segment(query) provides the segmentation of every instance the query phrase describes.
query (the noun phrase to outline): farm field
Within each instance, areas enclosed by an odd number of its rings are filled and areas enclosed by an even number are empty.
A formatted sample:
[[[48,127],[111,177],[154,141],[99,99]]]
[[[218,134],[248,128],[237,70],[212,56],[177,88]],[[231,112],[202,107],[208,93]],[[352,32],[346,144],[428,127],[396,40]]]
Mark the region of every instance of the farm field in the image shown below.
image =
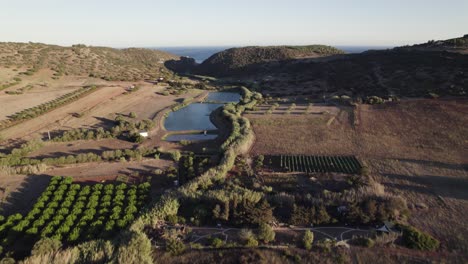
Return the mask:
[[[173,161],[165,160],[145,159],[141,161],[122,162],[88,163],[76,164],[59,167],[52,167],[44,173],[39,175],[15,175],[13,176],[0,174],[0,181],[2,184],[0,191],[0,199],[2,202],[1,206],[4,213],[9,213],[24,212],[30,209],[32,204],[46,187],[52,176],[59,176],[66,175],[73,178],[73,182],[84,183],[99,183],[105,181],[113,182],[117,180],[124,180],[130,182],[138,181],[141,177],[154,175],[154,171],[158,169],[164,171],[170,167],[175,165]],[[154,176],[152,180],[156,183],[154,192],[162,192],[167,185],[164,176]]]
[[[106,84],[105,81],[94,78],[79,76],[64,76],[56,80],[50,78],[53,77],[53,72],[49,70],[44,69],[31,76],[17,74],[22,70],[12,71],[9,69],[10,74],[2,70],[2,74],[8,76],[4,76],[0,80],[9,80],[8,82],[13,83],[8,79],[18,78],[22,79],[17,84],[0,91],[0,105],[5,106],[0,113],[0,120],[4,120],[10,115],[25,109],[50,101],[84,86],[91,85],[97,85]]]
[[[41,238],[50,237],[71,244],[99,237],[108,237],[113,235],[117,230],[125,227],[131,223],[140,209],[149,199],[150,183],[141,183],[137,185],[117,184],[106,184],[82,185],[74,183],[72,178],[52,177],[47,187],[37,200],[30,211],[25,215],[17,214],[11,215],[7,218],[2,218],[0,223],[1,245],[3,249],[14,250],[18,257],[25,253],[27,254],[34,243]]]
[[[272,168],[290,172],[300,172],[311,173],[320,172],[324,173],[329,172],[341,173],[358,174],[362,166],[355,156],[318,156],[296,155],[281,155],[279,156],[265,156],[266,164],[270,165]]]
[[[251,120],[256,136],[256,141],[251,151],[253,155],[294,155],[298,154],[311,155],[357,155],[369,165],[370,173],[384,186],[386,192],[402,196],[407,201],[411,216],[408,221],[415,226],[432,234],[440,240],[443,248],[451,252],[464,252],[468,247],[466,222],[462,220],[468,218],[468,197],[466,191],[468,184],[467,160],[468,129],[464,124],[468,123],[468,103],[465,98],[458,100],[409,100],[396,104],[388,104],[379,106],[359,105],[356,111],[346,107],[335,107],[340,110],[335,120],[327,126],[328,118],[321,116],[291,115],[287,117],[271,115],[245,115]]]

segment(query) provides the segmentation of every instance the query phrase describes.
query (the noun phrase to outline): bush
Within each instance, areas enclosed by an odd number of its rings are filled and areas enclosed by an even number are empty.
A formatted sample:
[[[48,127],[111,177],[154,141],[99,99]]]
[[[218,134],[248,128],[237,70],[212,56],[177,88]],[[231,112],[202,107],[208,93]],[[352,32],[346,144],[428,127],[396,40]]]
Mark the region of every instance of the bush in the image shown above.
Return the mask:
[[[275,233],[270,225],[269,225],[265,223],[261,223],[258,232],[258,239],[264,242],[264,243],[268,243],[275,240]]]
[[[241,229],[239,233],[239,237],[241,241],[242,240],[245,243],[252,238],[254,238],[254,234],[253,233],[250,229]]]
[[[312,247],[313,242],[314,238],[314,234],[309,230],[307,230],[304,234],[304,236],[302,240],[303,246],[305,249],[310,250]]]
[[[257,247],[259,243],[258,243],[257,239],[256,239],[252,237],[252,239],[251,237],[248,241],[247,239],[246,246],[249,247]]]
[[[129,115],[130,118],[136,118],[137,116],[135,112],[130,112]]]
[[[152,259],[151,255],[152,253],[151,246],[151,242],[144,233],[131,232],[128,237],[123,238],[128,241],[122,241],[123,246],[120,246],[117,253],[116,260],[117,263],[152,263]]]
[[[350,241],[351,243],[351,244],[355,245],[369,248],[373,247],[375,243],[374,242],[372,239],[365,237],[356,237],[358,238],[354,238]]]
[[[185,244],[181,241],[177,239],[168,239],[170,240],[166,241],[166,251],[170,252],[173,256],[176,256],[182,254],[185,250],[186,249]]]
[[[180,151],[175,150],[170,152],[169,153],[171,157],[174,161],[179,161],[181,157],[181,155]]]
[[[223,246],[224,245],[224,241],[222,239],[218,238],[214,238],[213,240],[212,238],[211,245],[211,246],[215,248],[219,248]]]
[[[404,226],[403,229],[403,241],[404,243],[408,248],[422,250],[428,250],[430,251],[438,249],[439,247],[440,242],[436,239],[432,237],[432,236],[413,227],[409,226]]]
[[[61,247],[62,245],[61,241],[50,238],[43,238],[37,242],[33,247],[31,254],[34,255],[44,255],[58,251]]]

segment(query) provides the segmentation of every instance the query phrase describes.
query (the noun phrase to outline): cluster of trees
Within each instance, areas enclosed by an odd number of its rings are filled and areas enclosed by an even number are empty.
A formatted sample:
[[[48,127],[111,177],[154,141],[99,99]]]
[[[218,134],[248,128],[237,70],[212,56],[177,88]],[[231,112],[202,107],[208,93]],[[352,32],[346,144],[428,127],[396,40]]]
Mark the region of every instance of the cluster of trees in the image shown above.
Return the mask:
[[[125,160],[129,160],[133,159],[136,160],[140,160],[144,157],[158,155],[162,154],[159,150],[155,149],[150,149],[142,148],[140,149],[133,149],[135,150],[130,149],[114,150],[104,151],[102,154],[102,159],[108,161],[118,161],[123,159]]]
[[[403,243],[408,247],[413,249],[433,251],[439,248],[440,242],[429,234],[419,230],[414,227],[408,226],[402,226],[403,234]]]
[[[181,206],[179,214],[192,223],[198,225],[224,223],[231,225],[242,226],[257,226],[263,223],[270,223],[273,219],[273,208],[266,199],[262,199],[262,194],[230,183],[217,190],[206,191],[202,197],[188,198],[181,200]]]
[[[154,122],[148,119],[136,122],[132,122],[125,119],[122,115],[118,115],[115,120],[116,125],[109,130],[105,130],[101,127],[97,129],[86,129],[82,128],[65,131],[62,135],[54,137],[52,141],[61,142],[65,142],[79,140],[96,140],[108,138],[115,138],[120,137],[126,135],[126,139],[140,144],[143,139],[139,134],[139,130],[148,130],[154,127]],[[133,112],[128,115],[132,116],[132,113],[136,116]]]
[[[118,185],[110,184],[99,184],[83,186],[79,184],[73,184],[72,178],[66,177],[53,177],[48,186],[38,199],[29,213],[24,218],[19,214],[8,217],[6,222],[0,226],[1,247],[6,248],[12,245],[16,241],[25,241],[31,243],[41,238],[51,238],[69,243],[74,243],[99,237],[109,237],[117,230],[124,228],[134,220],[139,210],[147,200],[150,188],[150,183],[129,186],[123,183]]]
[[[182,156],[179,162],[179,178],[182,183],[193,179],[197,176],[202,174],[208,169],[209,163],[209,157],[198,156],[193,153],[188,153],[190,154]]]
[[[12,115],[9,119],[11,122],[15,122],[29,119],[34,118],[44,113],[63,105],[76,100],[88,93],[93,91],[98,87],[94,86],[84,87],[72,92],[63,95],[58,98],[48,102],[39,105],[34,107],[25,109]]]
[[[49,158],[37,159],[24,157],[29,153],[38,149],[42,146],[42,141],[31,141],[18,148],[13,149],[11,153],[7,155],[3,154],[0,154],[0,167],[4,172],[17,171],[18,173],[32,171],[40,171],[47,165],[59,165],[92,162],[98,162],[103,160],[110,161],[130,160],[132,159],[139,160],[146,156],[151,156],[157,154],[162,154],[156,149],[148,149],[144,148],[138,149],[128,149],[104,151],[100,155],[92,152],[86,153],[82,153],[75,155],[62,156],[54,158]],[[17,166],[12,170],[8,170],[12,166]]]
[[[274,208],[274,215],[276,219],[294,225],[300,225],[307,226],[311,224],[318,225],[334,224],[338,222],[355,223],[361,224],[380,223],[387,220],[395,220],[399,215],[406,214],[407,210],[406,203],[401,199],[394,197],[367,196],[359,201],[349,202],[342,200],[338,197],[331,199],[321,196],[312,196],[309,194],[298,194],[278,193],[269,195],[268,194],[267,199]]]
[[[405,214],[407,211],[406,205],[402,199],[392,198],[385,198],[374,196],[376,197],[368,197],[364,200],[360,202],[352,203],[348,204],[346,212],[344,216],[345,220],[352,223],[363,223],[365,224],[377,222],[382,222],[388,220],[394,220],[398,213]]]
[[[24,157],[30,153],[39,149],[43,146],[43,142],[40,140],[32,140],[28,142],[23,144],[18,148],[14,148],[9,154],[0,153],[0,166],[7,166],[24,165],[28,165],[26,164],[21,164],[22,162],[21,161]]]

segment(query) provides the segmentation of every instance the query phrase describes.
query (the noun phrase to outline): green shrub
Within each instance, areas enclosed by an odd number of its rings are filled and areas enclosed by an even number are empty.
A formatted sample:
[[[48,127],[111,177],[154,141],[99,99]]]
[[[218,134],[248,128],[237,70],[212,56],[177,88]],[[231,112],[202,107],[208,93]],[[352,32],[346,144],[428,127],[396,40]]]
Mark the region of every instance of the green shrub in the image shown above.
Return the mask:
[[[252,237],[252,239],[251,237],[248,241],[247,239],[246,246],[249,247],[257,247],[259,243],[258,244],[258,240]]]
[[[355,245],[369,248],[373,247],[375,243],[372,239],[365,237],[356,237],[358,238],[354,238],[350,241],[351,243],[351,244]]]
[[[314,238],[314,234],[309,230],[307,230],[304,234],[302,241],[303,247],[308,250],[310,250],[312,247]]]
[[[430,251],[435,250],[439,248],[440,242],[436,239],[430,235],[415,228],[410,226],[404,226],[403,229],[403,241],[405,245],[409,248],[421,250],[426,250]]]
[[[185,250],[186,249],[185,244],[181,241],[177,239],[168,239],[170,240],[166,241],[166,251],[170,252],[173,256],[176,256],[182,254]]]
[[[259,240],[263,241],[264,243],[268,243],[275,240],[275,233],[270,225],[269,225],[265,223],[261,223],[259,227],[258,234],[257,236]]]
[[[224,241],[222,239],[218,238],[213,238],[211,242],[211,246],[215,248],[219,248],[223,246],[224,245]]]
[[[169,153],[171,157],[174,161],[179,161],[181,157],[181,155],[180,151],[174,150],[175,151],[170,151]]]

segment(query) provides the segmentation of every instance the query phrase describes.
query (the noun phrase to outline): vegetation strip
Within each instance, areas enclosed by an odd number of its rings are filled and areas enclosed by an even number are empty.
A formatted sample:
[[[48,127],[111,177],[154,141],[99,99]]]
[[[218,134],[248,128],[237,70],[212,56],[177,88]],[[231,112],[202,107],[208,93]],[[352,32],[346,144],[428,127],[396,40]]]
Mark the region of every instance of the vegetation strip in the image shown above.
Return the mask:
[[[58,98],[53,100],[31,108],[26,109],[14,114],[6,120],[0,121],[0,129],[4,129],[10,127],[26,120],[28,120],[44,114],[53,110],[59,107],[77,100],[95,91],[98,88],[95,86],[87,86],[61,96]]]

